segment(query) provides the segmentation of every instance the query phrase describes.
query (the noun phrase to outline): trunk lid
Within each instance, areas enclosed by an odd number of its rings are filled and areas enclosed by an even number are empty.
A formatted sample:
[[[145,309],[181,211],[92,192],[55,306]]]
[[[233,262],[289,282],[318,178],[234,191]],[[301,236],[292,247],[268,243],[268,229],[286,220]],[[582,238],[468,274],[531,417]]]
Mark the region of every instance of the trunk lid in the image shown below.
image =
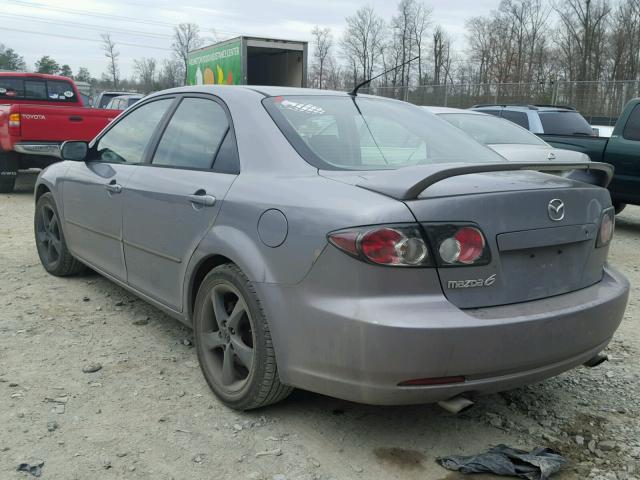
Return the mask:
[[[609,247],[595,249],[595,243],[603,209],[611,206],[610,197],[606,189],[560,176],[531,171],[468,174],[444,179],[431,185],[416,197],[402,199],[418,221],[426,227],[431,224],[472,223],[478,226],[485,236],[491,255],[490,264],[480,266],[438,267],[438,273],[444,294],[455,305],[461,308],[476,308],[516,303],[545,298],[585,288],[601,280]],[[564,203],[564,218],[554,221],[549,214],[549,203],[557,198]],[[333,178],[347,181],[348,176],[340,172]],[[431,245],[433,255],[440,246]],[[359,184],[352,176],[348,181]],[[379,179],[370,183],[379,184]]]
[[[492,144],[487,146],[502,156],[510,161],[526,162],[527,161],[539,162],[550,161],[558,161],[562,162],[571,161],[590,161],[589,157],[582,153],[569,150],[558,149],[545,145],[500,144]]]

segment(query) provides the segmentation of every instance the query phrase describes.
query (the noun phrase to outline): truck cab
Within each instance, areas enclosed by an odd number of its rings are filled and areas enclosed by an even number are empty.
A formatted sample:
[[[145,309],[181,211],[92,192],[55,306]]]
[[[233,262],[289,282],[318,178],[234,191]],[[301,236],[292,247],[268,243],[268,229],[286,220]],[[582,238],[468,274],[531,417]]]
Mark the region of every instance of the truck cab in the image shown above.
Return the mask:
[[[60,76],[31,73],[13,72],[0,72],[0,193],[12,192],[19,171],[34,168],[44,168],[54,162],[59,161],[59,145],[66,140],[90,140],[114,118],[118,115],[119,111],[87,108],[84,104],[81,95],[72,79]]]

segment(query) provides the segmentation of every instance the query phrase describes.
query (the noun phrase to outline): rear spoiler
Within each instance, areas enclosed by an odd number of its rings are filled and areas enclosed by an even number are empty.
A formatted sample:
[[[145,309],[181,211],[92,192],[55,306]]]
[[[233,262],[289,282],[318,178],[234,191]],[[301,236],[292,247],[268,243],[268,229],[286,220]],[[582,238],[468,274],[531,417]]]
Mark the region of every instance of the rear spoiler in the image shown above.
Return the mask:
[[[368,177],[362,175],[364,181],[357,183],[359,187],[377,192],[403,201],[416,199],[427,188],[445,179],[463,175],[494,172],[531,170],[542,172],[569,172],[568,178],[606,188],[612,179],[614,170],[613,166],[605,163],[594,162],[505,162],[500,163],[464,164],[460,166],[439,165],[435,164],[424,166],[408,167],[390,171],[385,171],[386,175],[379,175]]]

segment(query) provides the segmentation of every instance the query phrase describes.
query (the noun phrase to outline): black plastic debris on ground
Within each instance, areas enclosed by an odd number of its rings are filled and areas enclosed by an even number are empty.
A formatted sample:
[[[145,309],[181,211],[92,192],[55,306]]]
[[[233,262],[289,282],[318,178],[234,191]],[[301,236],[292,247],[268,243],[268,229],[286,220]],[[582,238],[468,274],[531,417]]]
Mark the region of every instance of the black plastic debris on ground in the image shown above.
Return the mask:
[[[21,472],[25,472],[29,473],[35,477],[40,477],[42,473],[42,468],[44,465],[44,461],[31,465],[27,463],[22,463],[17,466],[17,471]]]
[[[532,480],[546,480],[561,469],[567,462],[566,458],[549,448],[536,448],[530,452],[516,449],[500,444],[481,454],[468,456],[449,456],[437,458],[437,462],[446,469],[460,472],[464,474],[477,473],[492,473],[496,475],[517,477]]]

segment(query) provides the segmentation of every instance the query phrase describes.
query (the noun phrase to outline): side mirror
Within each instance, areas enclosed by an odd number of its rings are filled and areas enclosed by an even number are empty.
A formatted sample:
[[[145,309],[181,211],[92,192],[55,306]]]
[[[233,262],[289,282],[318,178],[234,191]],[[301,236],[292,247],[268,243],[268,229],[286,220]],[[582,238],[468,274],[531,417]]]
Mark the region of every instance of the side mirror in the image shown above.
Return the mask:
[[[60,148],[60,155],[63,160],[78,161],[85,161],[87,156],[88,150],[88,143],[83,141],[64,141]]]

